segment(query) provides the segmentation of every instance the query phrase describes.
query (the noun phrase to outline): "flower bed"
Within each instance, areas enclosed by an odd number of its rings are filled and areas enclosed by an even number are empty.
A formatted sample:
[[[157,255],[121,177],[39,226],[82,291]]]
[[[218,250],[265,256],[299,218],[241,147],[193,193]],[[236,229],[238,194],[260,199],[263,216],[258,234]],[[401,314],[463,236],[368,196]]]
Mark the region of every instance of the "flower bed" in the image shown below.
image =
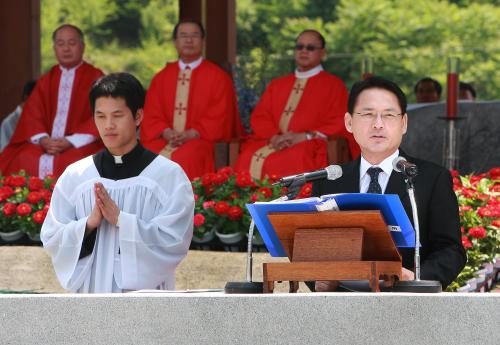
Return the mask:
[[[53,189],[54,181],[53,177],[48,177],[43,180],[35,176],[28,177],[22,170],[20,173],[0,178],[0,231],[4,237],[16,231],[20,230],[31,238],[38,238],[42,224],[46,216],[48,210]]]
[[[246,209],[245,204],[260,201],[269,201],[280,197],[284,191],[281,187],[271,185],[276,179],[272,177],[260,181],[252,179],[248,173],[236,173],[229,167],[220,168],[216,173],[209,173],[192,181],[193,189],[195,196],[194,235],[195,239],[202,239],[216,229],[219,234],[247,233],[251,220],[249,213]],[[310,196],[311,192],[311,184],[306,184],[297,197],[302,198]]]
[[[495,270],[495,258],[499,255],[500,239],[500,168],[493,168],[489,172],[477,175],[459,176],[456,171],[452,171],[454,188],[458,201],[463,245],[466,249],[468,258],[466,266],[454,282],[447,288],[452,291],[479,291],[487,288],[488,280],[491,283]]]

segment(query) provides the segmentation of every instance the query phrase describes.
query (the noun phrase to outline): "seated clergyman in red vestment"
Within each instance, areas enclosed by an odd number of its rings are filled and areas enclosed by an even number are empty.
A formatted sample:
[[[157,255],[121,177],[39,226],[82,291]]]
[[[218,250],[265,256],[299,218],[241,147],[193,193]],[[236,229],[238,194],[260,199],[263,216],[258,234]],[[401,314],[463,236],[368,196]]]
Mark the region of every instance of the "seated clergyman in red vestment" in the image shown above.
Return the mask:
[[[3,175],[17,172],[23,168],[27,174],[42,177],[51,174],[59,176],[68,165],[99,150],[102,146],[93,119],[88,100],[88,96],[91,85],[99,77],[103,75],[102,71],[83,61],[84,43],[84,36],[80,29],[72,25],[65,24],[54,30],[53,37],[54,51],[59,64],[51,68],[49,72],[42,76],[37,83],[35,88],[26,102],[17,127],[10,142],[0,156],[0,170]]]
[[[294,73],[271,81],[252,114],[251,119],[252,134],[247,142],[243,144],[236,166],[236,171],[249,171],[252,177],[257,178],[274,175],[278,177],[322,168],[327,165],[327,136],[337,134],[345,137],[349,143],[351,157],[356,157],[359,153],[359,149],[352,136],[343,127],[343,118],[347,108],[348,93],[343,81],[322,69],[321,60],[325,55],[325,41],[322,35],[314,30],[305,30],[296,38],[295,55],[297,69]]]
[[[214,170],[214,142],[219,141],[229,141],[232,135],[234,122],[236,121],[236,100],[232,80],[226,72],[214,64],[202,58],[202,50],[205,32],[201,24],[191,20],[182,20],[174,27],[173,38],[179,57],[178,61],[167,64],[152,80],[146,99],[144,120],[141,127],[140,139],[145,147],[180,164],[190,179],[197,177]]]

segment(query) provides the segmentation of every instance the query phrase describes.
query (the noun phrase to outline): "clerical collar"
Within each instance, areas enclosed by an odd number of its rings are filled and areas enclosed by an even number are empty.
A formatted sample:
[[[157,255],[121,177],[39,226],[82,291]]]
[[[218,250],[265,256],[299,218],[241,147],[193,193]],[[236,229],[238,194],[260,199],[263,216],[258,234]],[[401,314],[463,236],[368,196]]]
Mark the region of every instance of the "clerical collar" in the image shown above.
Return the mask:
[[[138,158],[143,152],[144,148],[138,141],[136,145],[129,153],[120,156],[116,156],[111,153],[106,149],[104,155],[105,155],[105,159],[109,160],[113,162],[117,165],[125,164],[131,162],[132,162]]]
[[[320,73],[323,69],[322,65],[321,64],[317,66],[308,71],[302,72],[297,69],[295,70],[295,74],[296,78],[302,79],[306,79],[314,76]]]
[[[79,64],[71,68],[66,68],[61,65],[59,65],[60,68],[62,72],[66,72],[75,71],[83,64],[83,59]]]
[[[369,162],[361,155],[360,170],[360,178],[362,178],[366,173],[369,168],[373,166],[379,167],[389,176],[390,176],[393,169],[393,162],[395,158],[399,156],[399,150],[396,150],[395,152],[378,164],[374,165]]]
[[[120,156],[114,156],[106,149],[101,151],[93,156],[95,166],[101,177],[116,180],[134,177],[139,175],[158,155],[146,149],[138,142],[136,146],[127,154]]]
[[[184,63],[180,58],[178,62],[179,64],[179,68],[182,70],[186,69],[189,66],[190,69],[193,70],[199,66],[202,62],[203,61],[203,57],[201,55],[198,59],[188,64]]]

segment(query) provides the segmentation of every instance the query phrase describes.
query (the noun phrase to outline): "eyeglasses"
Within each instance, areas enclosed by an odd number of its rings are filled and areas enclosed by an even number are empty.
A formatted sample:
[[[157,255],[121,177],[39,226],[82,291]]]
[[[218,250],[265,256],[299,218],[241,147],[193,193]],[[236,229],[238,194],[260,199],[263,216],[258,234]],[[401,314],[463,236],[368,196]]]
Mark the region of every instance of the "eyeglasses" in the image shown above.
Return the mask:
[[[305,49],[310,52],[314,52],[312,51],[323,49],[322,47],[318,47],[313,45],[296,44],[295,46],[295,50],[300,51],[304,49]]]
[[[178,39],[184,40],[191,39],[200,39],[201,37],[201,33],[197,32],[198,33],[187,34],[181,33],[178,35]]]
[[[399,119],[399,116],[402,115],[401,113],[383,112],[381,113],[380,114],[381,118],[384,123],[389,123],[394,122]],[[377,119],[379,113],[375,112],[354,112],[354,114],[360,115],[360,119],[366,122],[370,122],[370,123]]]

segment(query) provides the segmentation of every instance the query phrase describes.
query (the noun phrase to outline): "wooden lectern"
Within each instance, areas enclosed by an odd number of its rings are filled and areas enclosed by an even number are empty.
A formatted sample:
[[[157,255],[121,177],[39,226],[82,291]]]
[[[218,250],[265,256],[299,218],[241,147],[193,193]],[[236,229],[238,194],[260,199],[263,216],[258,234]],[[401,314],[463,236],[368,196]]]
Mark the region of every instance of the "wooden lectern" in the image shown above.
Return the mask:
[[[368,280],[372,291],[380,292],[379,280],[383,280],[390,286],[402,276],[402,270],[401,257],[398,252],[380,211],[328,211],[324,212],[269,213],[269,219],[291,263],[263,263],[264,293],[273,293],[275,281],[290,281],[290,292],[297,292],[299,281],[334,280]]]

